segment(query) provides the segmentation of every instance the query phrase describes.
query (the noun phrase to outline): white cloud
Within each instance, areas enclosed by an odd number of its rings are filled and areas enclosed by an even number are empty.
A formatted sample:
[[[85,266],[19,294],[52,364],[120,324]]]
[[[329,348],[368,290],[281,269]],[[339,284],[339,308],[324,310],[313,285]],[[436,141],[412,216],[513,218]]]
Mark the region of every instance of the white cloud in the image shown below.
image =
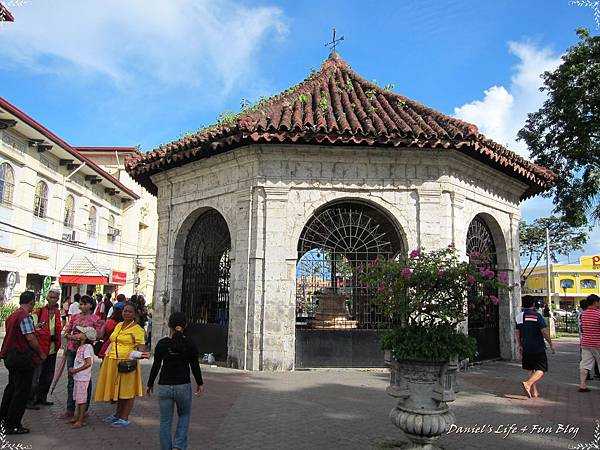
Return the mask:
[[[6,62],[35,71],[57,73],[64,76],[85,74],[108,77],[122,87],[130,87],[142,81],[149,85],[195,85],[210,83],[226,93],[256,68],[257,51],[270,37],[283,38],[287,31],[285,16],[279,8],[266,6],[256,7],[245,6],[233,0],[76,0],[39,0],[15,9],[16,21],[0,31],[0,54]]]
[[[456,117],[477,125],[480,131],[488,137],[506,146],[510,149],[524,156],[529,156],[525,143],[516,141],[517,133],[525,123],[528,113],[536,111],[542,104],[546,95],[538,90],[542,83],[540,75],[547,70],[552,70],[560,64],[560,57],[554,54],[548,48],[541,48],[529,42],[509,42],[509,51],[520,60],[513,68],[515,72],[511,79],[509,86],[493,86],[483,92],[483,100],[475,100],[455,108],[454,113]]]

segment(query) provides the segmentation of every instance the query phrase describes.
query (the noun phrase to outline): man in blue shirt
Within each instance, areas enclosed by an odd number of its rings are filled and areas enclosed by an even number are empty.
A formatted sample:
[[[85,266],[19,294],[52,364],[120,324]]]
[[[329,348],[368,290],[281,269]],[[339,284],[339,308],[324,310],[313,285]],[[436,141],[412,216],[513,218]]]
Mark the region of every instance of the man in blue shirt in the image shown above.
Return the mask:
[[[548,365],[544,342],[544,338],[547,341],[554,355],[555,351],[544,319],[540,313],[535,310],[535,297],[527,295],[522,297],[522,301],[523,311],[516,316],[516,335],[519,352],[522,356],[522,368],[530,372],[528,380],[522,382],[522,387],[529,398],[535,398],[539,397],[539,392],[537,388],[537,384],[548,370]]]

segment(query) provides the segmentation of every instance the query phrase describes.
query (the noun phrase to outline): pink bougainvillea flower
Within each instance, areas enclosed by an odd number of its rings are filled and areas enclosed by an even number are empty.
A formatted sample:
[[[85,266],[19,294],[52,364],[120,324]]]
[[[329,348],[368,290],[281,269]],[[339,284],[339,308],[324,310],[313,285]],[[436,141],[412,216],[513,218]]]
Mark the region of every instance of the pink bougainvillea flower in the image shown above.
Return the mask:
[[[468,284],[471,285],[475,284],[476,282],[476,280],[474,276],[470,275],[468,275],[467,280]]]
[[[480,252],[474,251],[470,253],[469,256],[473,258],[479,258],[477,257],[481,256]]]
[[[414,249],[416,250],[411,251],[410,256],[410,258],[414,259],[419,257],[421,254],[420,250],[418,249]]]
[[[382,281],[379,285],[378,290],[379,293],[381,293],[385,291],[386,287],[384,283]]]
[[[448,249],[453,249],[455,248],[455,244],[453,243],[452,243],[448,245]]]
[[[508,283],[508,274],[505,272],[499,272],[498,275],[498,279],[500,282],[505,284]]]
[[[495,277],[495,272],[491,270],[487,270],[485,275],[486,277],[487,278],[491,280],[492,279]]]
[[[412,275],[412,271],[411,269],[406,267],[406,268],[403,269],[401,273],[402,277],[409,279]]]
[[[493,295],[490,295],[490,299],[494,305],[498,305],[500,302],[499,298]]]

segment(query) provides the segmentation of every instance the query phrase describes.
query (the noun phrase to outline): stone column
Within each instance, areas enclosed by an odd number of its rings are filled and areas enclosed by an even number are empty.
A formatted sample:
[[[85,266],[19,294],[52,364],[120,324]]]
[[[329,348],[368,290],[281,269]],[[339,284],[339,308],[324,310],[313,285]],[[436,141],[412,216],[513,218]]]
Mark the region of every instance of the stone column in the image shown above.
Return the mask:
[[[517,214],[509,213],[509,229],[507,233],[506,246],[508,266],[506,270],[512,290],[505,296],[507,301],[501,301],[500,306],[500,342],[501,358],[509,360],[513,360],[517,358],[517,348],[515,334],[515,320],[516,316],[521,309],[521,286],[520,281],[521,275],[519,243],[519,224],[520,218]]]
[[[417,220],[418,239],[419,247],[428,251],[437,249],[444,244],[446,239],[440,235],[440,221],[443,220],[444,212],[442,206],[442,193],[440,185],[435,182],[424,182],[417,190],[418,197]]]
[[[241,330],[240,347],[236,346],[229,349],[232,354],[239,354],[242,368],[245,354],[247,370],[293,370],[295,354],[294,340],[295,326],[294,271],[295,261],[290,261],[287,257],[285,240],[286,236],[288,190],[276,187],[255,187],[251,196],[239,198],[240,205],[244,205],[250,216],[246,215],[245,231],[238,232],[238,258],[244,259],[236,264],[244,278],[236,282],[234,307],[239,309],[244,318],[235,326]],[[230,335],[236,333],[233,322],[230,322]]]
[[[156,348],[156,343],[163,337],[168,335],[168,327],[166,323],[171,310],[172,282],[171,276],[169,268],[172,265],[173,257],[169,249],[173,247],[172,242],[175,238],[170,228],[170,206],[168,202],[163,202],[158,212],[158,229],[157,248],[155,280],[153,294],[152,340],[152,349]]]

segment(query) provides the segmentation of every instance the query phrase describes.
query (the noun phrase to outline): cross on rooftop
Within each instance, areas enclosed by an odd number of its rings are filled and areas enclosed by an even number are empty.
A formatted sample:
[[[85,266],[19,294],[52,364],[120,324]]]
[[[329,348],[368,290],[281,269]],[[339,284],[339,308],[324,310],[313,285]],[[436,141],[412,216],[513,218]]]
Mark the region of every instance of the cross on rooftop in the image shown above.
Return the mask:
[[[341,38],[336,38],[336,30],[334,27],[332,30],[332,41],[325,44],[325,46],[329,46],[334,54],[336,50],[336,47],[340,41],[344,40],[344,36],[339,37]]]

